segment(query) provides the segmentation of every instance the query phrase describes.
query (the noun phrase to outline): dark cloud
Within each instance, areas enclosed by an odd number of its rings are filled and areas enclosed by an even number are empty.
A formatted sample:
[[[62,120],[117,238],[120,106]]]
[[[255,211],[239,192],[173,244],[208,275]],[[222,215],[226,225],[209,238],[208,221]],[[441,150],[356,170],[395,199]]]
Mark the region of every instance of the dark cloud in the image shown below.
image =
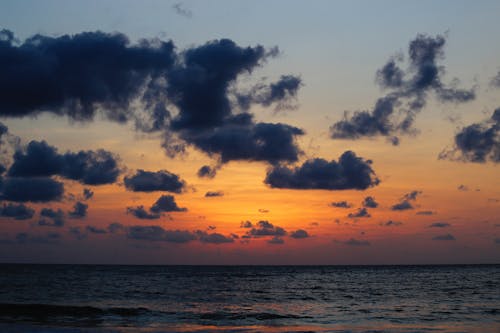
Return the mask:
[[[87,232],[95,234],[106,234],[108,231],[105,229],[100,228],[92,226],[87,226],[86,229]]]
[[[399,226],[403,224],[404,223],[397,221],[389,220],[386,222],[381,223],[382,226]]]
[[[0,199],[18,202],[41,202],[58,201],[61,199],[64,192],[64,187],[63,183],[54,180],[50,178],[39,177],[33,178],[26,178],[11,177],[3,179],[1,186],[1,194]]]
[[[284,239],[278,236],[275,236],[273,237],[267,241],[267,243],[276,245],[280,245],[284,244],[285,241],[283,240]]]
[[[456,240],[454,236],[451,234],[445,234],[443,235],[439,235],[432,238],[432,240],[443,241],[452,241]]]
[[[215,177],[217,172],[216,168],[208,166],[209,165],[205,165],[201,167],[200,168],[197,173],[198,177],[203,178],[210,178],[210,179]]]
[[[228,88],[237,78],[241,74],[250,72],[261,64],[267,57],[266,50],[261,46],[241,48],[229,39],[213,40],[201,46],[190,48],[183,53],[181,62],[169,72],[167,92],[169,98],[178,107],[179,113],[172,121],[172,128],[177,129],[205,129],[223,125],[232,115],[231,103],[228,95]]]
[[[173,4],[172,7],[177,14],[184,17],[188,18],[192,18],[193,14],[192,11],[184,7],[184,4],[180,2]]]
[[[496,244],[500,244],[500,238],[496,238],[492,241]]]
[[[32,218],[34,214],[34,210],[31,208],[21,203],[22,204],[15,204],[10,203],[6,204],[3,204],[0,208],[0,217],[4,217],[11,218],[18,220],[23,220],[30,219]]]
[[[111,153],[104,150],[100,149],[96,151],[81,151],[77,153],[67,153],[63,155],[65,162],[61,175],[69,179],[75,180],[88,185],[98,185],[114,183],[120,173],[120,169],[118,165],[117,157]]]
[[[302,229],[297,229],[299,230],[293,231],[290,233],[290,237],[297,239],[301,239],[310,237],[310,236],[307,231]]]
[[[109,233],[118,233],[125,230],[125,226],[120,223],[116,222],[115,222],[108,225],[107,229]]]
[[[415,215],[435,215],[436,213],[437,212],[429,211],[419,211],[415,213],[417,214]]]
[[[181,193],[185,189],[186,185],[185,181],[181,180],[179,176],[169,172],[166,170],[161,170],[156,172],[146,171],[139,169],[135,175],[125,177],[124,182],[127,189],[132,191],[139,192],[168,191],[166,192]]]
[[[258,209],[258,212],[261,213],[265,214],[271,212],[267,209]]]
[[[445,67],[437,62],[444,57],[445,37],[439,35],[435,37],[420,34],[410,42],[408,49],[408,68],[405,70],[400,67],[400,63],[405,59],[403,55],[391,58],[376,74],[376,81],[382,88],[390,90],[387,94],[377,100],[373,109],[364,111],[357,111],[350,115],[344,115],[344,119],[334,124],[330,128],[331,137],[335,139],[358,139],[362,137],[386,136],[393,145],[399,145],[399,138],[395,135],[416,133],[413,125],[416,115],[426,104],[429,92],[433,92],[439,101],[444,102],[462,103],[475,99],[475,93],[473,89],[467,90],[457,88],[457,80],[452,81],[451,85],[445,85],[442,81],[442,77],[445,71]]]
[[[198,231],[197,234],[199,241],[203,243],[217,244],[232,243],[234,242],[234,238],[230,236],[226,236],[222,234],[218,233],[207,233],[202,231]]]
[[[29,38],[18,44],[12,32],[4,30],[0,32],[0,56],[2,60],[0,64],[0,114],[4,116],[20,117],[28,115],[35,115],[43,111],[67,116],[74,121],[92,120],[97,112],[101,112],[109,119],[120,122],[124,122],[129,119],[131,102],[140,98],[147,104],[157,104],[162,99],[155,88],[162,83],[162,77],[175,62],[174,46],[172,42],[165,42],[158,40],[143,40],[132,46],[127,37],[121,33],[86,32],[69,36],[53,37],[38,35]]]
[[[224,193],[220,191],[209,191],[205,193],[205,197],[219,197],[224,196]]]
[[[346,241],[334,241],[334,242],[350,246],[369,246],[372,244],[368,241],[355,239],[356,238],[352,238]]]
[[[82,240],[87,238],[88,234],[87,231],[80,227],[72,227],[70,228],[69,229],[69,233],[78,240]]]
[[[348,216],[350,218],[358,218],[367,217],[365,218],[371,217],[371,216],[366,208],[360,208],[354,213],[349,213]]]
[[[73,209],[73,210],[68,212],[68,216],[72,218],[83,218],[87,216],[88,205],[79,201],[78,201],[74,204]]]
[[[61,234],[54,232],[50,232],[44,235],[33,235],[25,232],[21,232],[16,235],[16,242],[23,244],[27,243],[44,244],[54,244],[59,242],[61,238]]]
[[[409,202],[409,201],[405,200],[392,206],[391,209],[395,211],[407,210],[414,209],[413,205]]]
[[[187,211],[187,208],[179,207],[175,201],[175,198],[171,195],[163,195],[151,206],[150,211],[154,213],[169,212],[183,212]]]
[[[84,188],[83,191],[83,196],[84,200],[88,200],[92,198],[94,194],[95,193],[91,190],[87,188]]]
[[[484,163],[488,161],[495,163],[500,163],[500,107],[493,112],[491,118],[481,123],[476,123],[463,128],[454,136],[454,148],[443,150],[439,155],[439,159],[446,159],[465,162]]]
[[[50,208],[42,208],[40,212],[41,219],[38,221],[38,225],[43,226],[48,226],[61,227],[65,225],[64,213],[61,209],[55,210],[54,210]]]
[[[196,240],[198,237],[196,233],[191,231],[183,230],[166,230],[159,226],[132,226],[128,228],[127,235],[128,238],[137,240],[158,241],[176,243],[187,243]]]
[[[444,228],[452,226],[448,223],[444,222],[436,222],[431,224],[430,223],[429,227],[438,228]]]
[[[281,162],[295,162],[302,153],[296,143],[295,137],[304,134],[302,130],[296,127],[279,123],[259,123],[237,124],[230,123],[208,130],[193,132],[192,131],[183,133],[181,137],[209,155],[218,158],[222,164],[235,160],[264,161],[274,164]]]
[[[308,189],[342,190],[349,189],[365,190],[369,187],[378,185],[379,181],[371,167],[371,160],[364,160],[351,151],[347,151],[343,153],[338,162],[334,160],[330,162],[319,158],[307,160],[300,167],[291,168],[284,166],[275,166],[268,170],[266,178],[264,182],[273,188]]]
[[[278,226],[275,226],[271,223],[267,221],[263,220],[258,222],[257,221],[256,225],[251,228],[247,233],[248,236],[256,237],[265,236],[285,236],[287,232],[282,228]]]
[[[337,202],[332,202],[330,205],[330,206],[338,208],[351,208],[352,206],[351,204],[346,201],[339,201]]]
[[[8,175],[12,177],[45,177],[55,175],[59,175],[66,178],[78,181],[84,184],[93,185],[109,184],[115,182],[120,172],[116,156],[109,152],[103,150],[91,151],[81,151],[77,153],[68,152],[62,155],[58,153],[56,148],[49,145],[44,141],[32,141],[26,147],[24,151],[20,150],[16,151],[13,157],[14,161],[8,171]]]
[[[456,188],[460,191],[468,191],[469,189],[468,187],[462,184],[460,185]]]
[[[379,205],[372,196],[368,196],[363,200],[362,204],[364,207],[371,208],[375,208]]]
[[[393,211],[397,211],[414,209],[413,204],[412,206],[411,201],[416,201],[417,197],[423,192],[419,191],[416,191],[416,190],[406,194],[401,198],[400,202],[392,206],[391,208]]]
[[[169,71],[167,93],[169,100],[178,108],[178,114],[172,118],[170,128],[186,145],[191,145],[224,163],[234,160],[264,161],[275,164],[279,162],[295,162],[301,152],[295,143],[295,137],[303,134],[303,130],[283,124],[254,123],[252,114],[245,112],[239,112],[236,100],[243,95],[236,90],[234,84],[240,75],[252,72],[255,68],[259,67],[270,57],[277,56],[277,49],[266,50],[260,45],[253,47],[240,47],[229,39],[213,40],[201,46],[194,47],[183,52],[179,65]],[[296,77],[284,76],[275,84],[271,84],[266,90],[265,98],[259,99],[247,98],[246,110],[253,104],[266,102],[281,105],[296,94],[298,87],[294,87]],[[184,147],[174,142],[172,152],[184,151]],[[166,151],[171,152],[170,135],[164,144]]]
[[[245,110],[248,110],[252,103],[264,105],[266,107],[276,103],[276,110],[290,109],[295,107],[293,102],[296,100],[298,91],[303,84],[300,77],[292,75],[282,75],[279,80],[268,85],[262,84],[255,86],[250,93],[244,94],[240,94],[237,96],[237,100],[240,107]]]
[[[240,224],[240,228],[252,228],[253,226],[252,222],[250,221],[242,221]]]
[[[136,130],[147,132],[163,131],[164,140],[162,145],[169,156],[186,152],[187,146],[192,146],[218,159],[218,164],[234,160],[264,161],[275,164],[281,162],[295,162],[301,152],[295,141],[296,136],[303,135],[303,130],[284,124],[254,123],[252,115],[238,106],[237,97],[242,95],[236,84],[240,76],[250,74],[280,52],[277,48],[266,49],[260,45],[243,47],[228,39],[215,40],[177,52],[173,43],[159,40],[142,40],[132,45],[124,34],[117,33],[87,32],[69,36],[53,37],[37,35],[18,43],[11,32],[2,30],[0,41],[0,58],[4,60],[0,65],[0,115],[14,117],[30,116],[45,112],[68,117],[73,121],[91,121],[98,112],[110,120],[120,123],[134,120]],[[288,106],[302,84],[300,78],[292,75],[282,75],[278,81],[258,89],[259,93],[246,104],[248,108],[255,104],[267,106],[274,104],[279,108]],[[79,176],[87,184],[97,184],[105,181],[99,178],[87,179]],[[178,4],[174,8],[181,13],[185,10]]]
[[[149,212],[141,205],[142,206],[132,207],[127,207],[127,214],[131,214],[137,218],[142,219],[158,219],[161,217],[161,213],[157,212]]]

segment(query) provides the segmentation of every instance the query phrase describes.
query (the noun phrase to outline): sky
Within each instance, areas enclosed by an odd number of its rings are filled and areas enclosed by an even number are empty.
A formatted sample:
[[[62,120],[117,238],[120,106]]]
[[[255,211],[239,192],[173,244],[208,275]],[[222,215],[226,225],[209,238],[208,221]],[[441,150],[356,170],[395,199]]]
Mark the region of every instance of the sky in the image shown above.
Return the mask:
[[[494,37],[500,29],[498,1],[213,1],[5,1],[0,2],[0,262],[136,264],[419,264],[500,263],[500,46]]]

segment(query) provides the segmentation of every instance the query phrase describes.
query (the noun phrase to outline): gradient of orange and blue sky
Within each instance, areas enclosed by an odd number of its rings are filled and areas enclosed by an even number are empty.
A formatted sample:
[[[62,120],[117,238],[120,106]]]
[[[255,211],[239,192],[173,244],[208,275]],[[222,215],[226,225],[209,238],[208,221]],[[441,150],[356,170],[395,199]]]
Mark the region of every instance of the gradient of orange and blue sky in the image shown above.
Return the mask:
[[[500,45],[495,34],[500,30],[499,1],[199,1],[1,1],[0,6],[0,63],[0,121],[9,129],[1,132],[2,167],[0,222],[0,262],[164,264],[369,264],[500,263]],[[199,177],[202,165],[216,173]],[[46,190],[55,184],[63,184],[57,193]],[[76,159],[85,165],[73,173]]]

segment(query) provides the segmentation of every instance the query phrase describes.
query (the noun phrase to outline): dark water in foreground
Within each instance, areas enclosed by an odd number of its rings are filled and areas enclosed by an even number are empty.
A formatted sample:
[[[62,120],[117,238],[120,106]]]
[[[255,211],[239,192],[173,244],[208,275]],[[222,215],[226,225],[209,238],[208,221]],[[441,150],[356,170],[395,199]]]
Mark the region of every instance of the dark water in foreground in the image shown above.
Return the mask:
[[[476,332],[500,332],[500,265],[470,266],[344,266],[273,266],[104,266],[82,265],[0,265],[0,332],[209,332],[213,331],[226,332]]]

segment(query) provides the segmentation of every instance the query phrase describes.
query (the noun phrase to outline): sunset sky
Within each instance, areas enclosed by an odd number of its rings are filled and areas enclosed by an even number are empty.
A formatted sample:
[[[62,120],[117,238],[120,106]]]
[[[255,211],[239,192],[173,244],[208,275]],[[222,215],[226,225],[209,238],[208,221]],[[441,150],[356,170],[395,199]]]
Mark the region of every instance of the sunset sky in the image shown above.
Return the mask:
[[[498,42],[500,2],[496,1],[91,1],[13,1],[0,2],[0,170],[0,262],[159,264],[379,264],[500,263],[500,46]]]

